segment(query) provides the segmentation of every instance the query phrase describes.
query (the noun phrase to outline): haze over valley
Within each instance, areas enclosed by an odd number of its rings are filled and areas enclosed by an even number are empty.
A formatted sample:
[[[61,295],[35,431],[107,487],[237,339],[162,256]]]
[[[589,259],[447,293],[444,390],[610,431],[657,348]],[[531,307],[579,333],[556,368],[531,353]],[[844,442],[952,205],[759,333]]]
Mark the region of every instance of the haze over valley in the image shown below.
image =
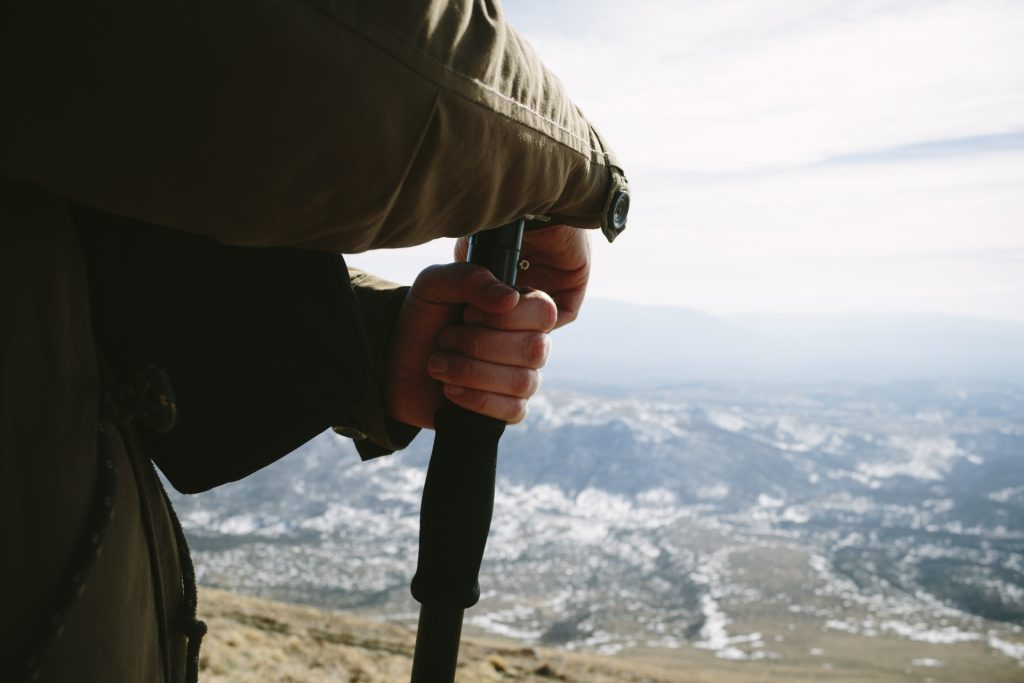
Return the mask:
[[[660,386],[646,379],[631,387],[615,386],[596,369],[590,382],[576,383],[555,365],[525,424],[509,428],[502,442],[495,515],[481,578],[483,600],[467,614],[469,628],[534,645],[685,663],[717,662],[726,667],[782,667],[782,671],[848,672],[867,665],[888,676],[937,681],[1023,679],[1024,659],[1024,389],[992,378],[774,384],[761,382],[673,382],[669,372]],[[415,566],[420,495],[431,439],[424,433],[403,453],[361,464],[348,441],[328,433],[248,479],[199,496],[174,496],[191,542],[201,584],[268,597],[346,610],[414,625],[417,606],[407,590]]]

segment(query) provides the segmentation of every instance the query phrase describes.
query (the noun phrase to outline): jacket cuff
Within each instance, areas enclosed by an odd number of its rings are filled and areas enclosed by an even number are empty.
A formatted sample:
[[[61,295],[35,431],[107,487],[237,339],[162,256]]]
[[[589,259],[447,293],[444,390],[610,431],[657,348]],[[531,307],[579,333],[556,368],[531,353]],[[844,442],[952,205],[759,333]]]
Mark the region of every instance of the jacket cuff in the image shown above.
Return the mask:
[[[365,460],[389,454],[407,447],[421,429],[397,421],[386,414],[383,398],[382,381],[385,358],[391,331],[409,289],[353,268],[349,270],[351,284],[360,308],[372,358],[372,369],[368,386],[361,397],[333,429],[338,434],[353,439],[360,457]]]

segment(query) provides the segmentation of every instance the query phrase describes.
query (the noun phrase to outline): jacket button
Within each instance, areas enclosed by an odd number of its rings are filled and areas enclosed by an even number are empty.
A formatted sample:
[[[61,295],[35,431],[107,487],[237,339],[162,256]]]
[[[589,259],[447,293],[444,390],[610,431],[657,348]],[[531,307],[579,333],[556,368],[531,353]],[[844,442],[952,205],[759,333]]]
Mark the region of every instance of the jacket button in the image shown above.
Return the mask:
[[[344,437],[359,441],[367,439],[368,435],[357,428],[349,426],[334,426],[332,428],[334,432]]]

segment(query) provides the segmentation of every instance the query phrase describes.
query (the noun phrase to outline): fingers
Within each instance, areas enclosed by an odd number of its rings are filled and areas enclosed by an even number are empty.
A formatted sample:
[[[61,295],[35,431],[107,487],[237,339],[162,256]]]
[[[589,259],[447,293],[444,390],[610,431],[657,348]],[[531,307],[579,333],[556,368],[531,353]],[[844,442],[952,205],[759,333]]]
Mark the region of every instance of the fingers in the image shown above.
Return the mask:
[[[556,327],[561,327],[576,319],[584,299],[591,268],[590,231],[562,225],[556,225],[539,230],[529,231],[524,236],[522,257],[530,262],[530,268],[521,274],[521,283],[544,291],[551,295],[558,307],[558,321]]]
[[[523,421],[527,414],[527,400],[508,396],[469,389],[454,385],[444,385],[444,395],[453,403],[474,412],[498,419],[510,424],[517,424]]]
[[[550,296],[540,290],[526,290],[521,292],[517,304],[504,311],[487,310],[474,306],[467,307],[463,315],[464,321],[472,325],[480,325],[499,330],[514,331],[530,331],[549,332],[558,321],[558,308]]]
[[[467,262],[428,268],[420,274],[405,300],[393,356],[397,358],[389,367],[410,370],[404,374],[391,370],[389,386],[409,388],[411,378],[422,377],[426,385],[418,380],[417,391],[406,402],[414,405],[417,424],[427,424],[437,399],[436,382],[440,382],[445,396],[455,405],[511,423],[525,419],[527,400],[537,391],[540,381],[539,369],[546,361],[548,353],[547,333],[557,322],[558,310],[551,297],[540,291],[514,289],[503,284],[484,268]],[[392,389],[388,394],[389,406],[402,402],[397,397],[409,396],[411,392]],[[465,303],[464,318],[468,325],[453,325],[452,315]]]
[[[456,325],[445,329],[438,339],[438,345],[441,351],[458,354],[467,358],[505,365],[536,369],[542,368],[546,362],[550,351],[550,342],[546,333],[534,331],[507,331],[469,325]]]
[[[539,389],[540,375],[536,369],[497,364],[468,358],[457,354],[437,352],[430,357],[428,371],[433,378],[443,383],[444,393],[455,403],[471,410],[509,422],[520,422],[526,414],[526,401]]]
[[[466,388],[520,398],[529,398],[536,392],[540,383],[540,374],[536,369],[497,364],[468,358],[455,354],[436,352],[429,358],[428,371],[431,376],[442,382]]]
[[[519,292],[498,280],[486,269],[474,264],[466,263],[453,263],[444,265],[431,266],[420,273],[410,291],[409,297],[413,299],[412,304],[419,307],[446,306],[457,304],[467,304],[476,309],[492,315],[500,314],[516,306],[520,298]]]

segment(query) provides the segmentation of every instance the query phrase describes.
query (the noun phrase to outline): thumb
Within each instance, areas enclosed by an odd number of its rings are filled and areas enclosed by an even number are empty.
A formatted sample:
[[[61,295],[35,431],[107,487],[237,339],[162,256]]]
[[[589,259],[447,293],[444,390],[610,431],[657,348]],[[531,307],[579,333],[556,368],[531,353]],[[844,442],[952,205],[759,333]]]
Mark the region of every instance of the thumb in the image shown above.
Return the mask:
[[[485,268],[475,264],[463,262],[428,267],[419,274],[410,292],[410,296],[416,297],[421,303],[439,305],[468,304],[485,312],[498,314],[503,313],[515,307],[519,300],[519,291],[503,283]]]
[[[461,237],[456,240],[454,251],[454,260],[460,262],[468,260],[469,242],[469,237]]]

